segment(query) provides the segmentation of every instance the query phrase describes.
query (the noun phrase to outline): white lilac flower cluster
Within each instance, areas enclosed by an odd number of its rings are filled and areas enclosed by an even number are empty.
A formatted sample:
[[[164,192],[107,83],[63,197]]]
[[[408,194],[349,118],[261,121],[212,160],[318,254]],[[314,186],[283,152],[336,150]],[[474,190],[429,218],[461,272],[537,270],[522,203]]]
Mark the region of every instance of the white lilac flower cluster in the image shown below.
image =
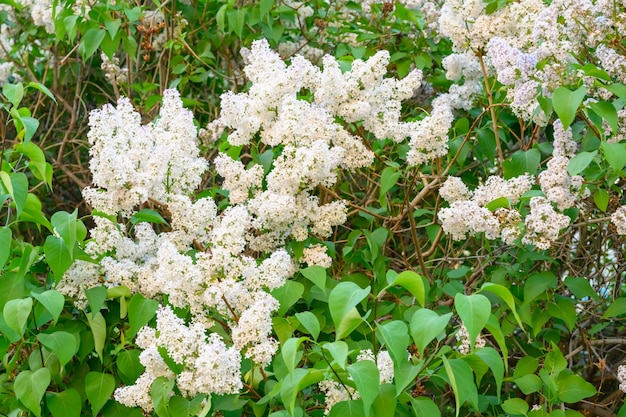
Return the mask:
[[[414,71],[402,80],[384,78],[389,60],[389,52],[379,52],[366,61],[354,60],[351,70],[343,72],[335,58],[328,56],[323,57],[323,70],[317,67],[300,55],[294,56],[288,66],[265,40],[258,40],[244,54],[247,64],[244,70],[252,85],[247,92],[236,94],[229,92],[222,96],[220,118],[208,126],[209,131],[218,125],[229,129],[228,141],[233,145],[246,145],[257,139],[266,146],[282,147],[262,185],[260,169],[254,166],[246,167],[224,155],[217,157],[217,171],[224,179],[223,187],[230,192],[231,202],[243,202],[254,217],[254,228],[265,231],[251,243],[253,248],[266,251],[281,245],[288,236],[300,241],[307,239],[309,232],[326,238],[334,226],[345,222],[345,205],[341,200],[321,205],[319,199],[310,192],[318,186],[332,187],[336,182],[339,168],[351,170],[368,166],[375,155],[363,144],[364,139],[351,134],[338,120],[348,123],[360,122],[365,130],[377,138],[391,138],[398,143],[410,139],[409,164],[414,165],[446,153],[448,132],[453,119],[451,103],[444,96],[434,101],[432,113],[421,121],[401,122],[401,103],[412,96],[421,83],[421,71]],[[312,97],[307,100],[301,98],[303,90]]]
[[[526,174],[508,180],[495,176],[489,177],[485,183],[471,192],[460,178],[450,177],[445,181],[440,190],[440,195],[449,203],[451,207],[440,209],[438,216],[444,231],[450,234],[454,240],[463,240],[468,234],[484,233],[488,239],[500,238],[509,244],[520,235],[519,224],[521,218],[518,212],[511,208],[501,208],[492,213],[486,206],[491,202],[499,198],[506,198],[511,206],[517,204],[524,193],[532,188],[534,178]]]
[[[522,237],[522,243],[534,245],[541,249],[547,249],[557,240],[560,231],[569,225],[570,218],[555,210],[553,204],[565,204],[561,193],[556,193],[557,184],[552,185],[549,195],[559,197],[555,200],[537,196],[530,198],[530,212],[523,217],[513,206],[519,202],[524,193],[530,190],[535,178],[526,174],[507,180],[497,176],[490,176],[486,182],[471,192],[460,178],[449,177],[440,188],[440,195],[451,205],[440,210],[438,216],[444,231],[450,234],[453,240],[461,240],[478,233],[484,233],[487,239],[501,238],[504,243],[511,244],[517,238]],[[492,211],[487,208],[489,203],[500,198],[506,198],[508,202],[507,207],[501,207]]]
[[[128,78],[128,68],[121,68],[120,65],[119,58],[114,56],[111,60],[105,53],[101,53],[101,68],[103,71],[106,79],[113,84],[117,85],[118,84],[127,82]]]
[[[470,336],[466,327],[463,323],[458,330],[455,336],[456,339],[459,344],[456,348],[463,355],[468,355],[471,351],[471,343]],[[479,349],[485,347],[486,343],[485,339],[479,334],[476,339],[474,343],[474,348]]]
[[[58,291],[77,298],[79,307],[87,308],[85,290],[101,285],[109,287],[126,286],[133,293],[160,300],[167,296],[168,304],[158,309],[156,330],[146,327],[138,334],[137,345],[144,350],[139,359],[147,369],[133,385],[118,389],[115,395],[119,402],[130,406],[141,406],[147,413],[152,409],[149,392],[152,382],[159,376],[175,378],[180,391],[186,395],[236,393],[241,387],[240,362],[245,357],[262,366],[267,366],[279,346],[272,336],[271,317],[280,305],[268,292],[283,285],[295,272],[294,262],[284,249],[275,247],[258,257],[251,257],[250,244],[258,233],[255,229],[258,219],[244,204],[234,204],[220,213],[212,198],[191,199],[190,195],[199,184],[208,163],[198,155],[196,131],[191,113],[184,108],[176,90],[166,90],[158,119],[144,126],[128,99],[121,98],[116,108],[108,105],[91,113],[89,138],[94,187],[84,190],[85,198],[101,215],[94,216],[96,227],[90,231],[92,237],[84,250],[99,263],[76,261],[58,285]],[[128,230],[123,223],[117,224],[111,216],[120,216],[127,221],[141,205],[152,204],[168,219],[169,227],[158,233],[150,223],[140,222]],[[159,349],[165,349],[169,357],[185,369],[174,376],[159,354]],[[190,310],[190,317],[186,323],[174,314],[171,307]],[[251,171],[252,182],[258,186],[255,172],[234,164],[234,170],[244,176]],[[271,212],[277,207],[266,207],[266,218],[277,218],[281,213]],[[319,228],[330,227],[325,221],[337,221],[331,219],[315,223]],[[214,326],[224,327],[220,333],[215,332]]]
[[[620,382],[619,389],[622,390],[625,394],[626,392],[626,365],[620,365],[618,368],[618,373],[617,377],[619,384]]]
[[[342,401],[346,401],[350,399],[356,399],[360,398],[359,393],[354,388],[333,380],[325,380],[318,383],[318,387],[325,395],[325,415],[329,414],[334,405]],[[361,351],[357,357],[356,362],[367,360],[376,363],[379,373],[379,384],[393,383],[394,375],[394,364],[387,350],[380,350],[376,357],[370,349],[366,349]]]
[[[550,119],[538,106],[537,98],[540,94],[549,98],[555,89],[585,76],[581,73],[566,70],[569,65],[576,63],[575,55],[592,47],[597,67],[606,71],[617,81],[626,81],[626,58],[610,47],[615,31],[626,28],[626,13],[615,13],[612,0],[555,0],[548,4],[541,0],[522,0],[510,2],[491,13],[487,13],[487,3],[480,0],[445,0],[440,9],[438,24],[432,31],[449,38],[456,53],[446,57],[449,80],[457,80],[459,72],[451,70],[451,61],[468,61],[477,62],[486,53],[487,72],[494,75],[506,88],[508,100],[514,113],[524,120],[543,125]],[[593,84],[590,76],[587,94],[605,100],[610,97],[611,93]]]
[[[621,235],[626,235],[626,205],[621,205],[611,216],[611,222],[615,225],[617,229],[617,233]]]
[[[583,187],[583,179],[580,175],[571,176],[568,174],[567,169],[570,159],[574,157],[577,149],[576,143],[572,138],[572,133],[571,128],[564,130],[561,120],[554,121],[554,131],[553,154],[551,159],[547,164],[547,169],[539,174],[538,178],[541,188],[547,199],[556,204],[559,210],[563,211],[568,208],[573,207],[578,199],[587,197],[589,193],[588,189]]]

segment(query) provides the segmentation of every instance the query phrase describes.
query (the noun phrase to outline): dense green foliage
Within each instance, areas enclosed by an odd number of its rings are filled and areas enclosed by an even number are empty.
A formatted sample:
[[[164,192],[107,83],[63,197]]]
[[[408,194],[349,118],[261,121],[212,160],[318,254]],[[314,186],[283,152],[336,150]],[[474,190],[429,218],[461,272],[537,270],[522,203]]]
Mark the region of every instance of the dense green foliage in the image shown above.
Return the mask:
[[[279,348],[268,365],[241,358],[242,388],[235,394],[185,393],[176,378],[186,368],[163,347],[158,351],[172,376],[155,378],[149,392],[155,416],[450,416],[626,416],[618,368],[626,360],[626,294],[623,289],[625,234],[611,217],[625,204],[626,150],[625,77],[612,73],[593,53],[605,46],[625,60],[626,40],[617,28],[592,46],[574,47],[550,86],[537,84],[529,118],[516,113],[510,86],[502,81],[483,47],[464,50],[482,65],[475,68],[480,87],[465,106],[454,106],[452,126],[447,132],[447,152],[417,164],[406,163],[414,144],[375,136],[364,123],[335,115],[335,123],[359,139],[374,156],[371,165],[351,170],[335,165],[336,182],[318,184],[307,191],[322,203],[345,200],[348,220],[334,227],[328,238],[308,227],[303,240],[286,233],[282,245],[298,269],[281,288],[263,287],[281,304],[270,321]],[[148,223],[155,233],[172,232],[175,220],[164,202],[145,199],[130,216],[93,211],[80,194],[90,183],[89,112],[127,96],[146,124],[158,119],[166,89],[176,89],[200,130],[219,117],[222,93],[248,93],[255,84],[243,70],[247,62],[240,52],[262,38],[289,63],[298,52],[320,67],[325,53],[334,58],[344,73],[382,51],[390,52],[386,78],[402,79],[421,69],[423,82],[401,106],[401,121],[416,122],[435,114],[433,100],[471,81],[470,70],[454,80],[447,79],[444,59],[459,50],[454,41],[436,31],[425,4],[440,9],[448,2],[373,3],[369,12],[354,1],[250,1],[78,2],[60,0],[51,2],[0,2],[0,64],[10,69],[2,84],[0,107],[0,415],[139,417],[145,413],[138,407],[130,408],[113,399],[116,388],[133,385],[146,369],[137,340],[143,326],[155,327],[158,307],[172,304],[174,313],[187,324],[194,318],[193,307],[180,308],[165,292],[153,296],[97,275],[100,285],[81,288],[81,295],[59,290],[77,261],[101,267],[104,258],[116,256],[114,247],[95,255],[89,250],[98,218],[117,225],[120,236],[140,241],[137,225]],[[473,191],[495,174],[509,180],[526,174],[535,184],[516,199],[501,194],[480,206],[491,213],[519,212],[512,240],[480,230],[456,240],[442,228],[442,213],[453,204],[438,193],[448,177],[458,177]],[[216,138],[200,134],[199,150],[210,165],[192,199],[213,198],[219,214],[236,205],[213,164],[219,152],[263,173],[260,190],[268,189],[269,173],[277,164],[288,145],[268,145],[257,128],[248,144],[229,143],[232,125]],[[536,177],[549,170],[559,130],[570,132],[577,148],[566,159],[567,178],[580,176],[581,184],[571,188],[575,202],[566,207],[550,202],[567,223],[545,249],[523,239],[532,229],[524,220],[534,211],[532,199],[546,194]],[[231,330],[240,318],[223,298],[232,316],[210,310],[211,327],[205,333],[218,333],[228,347],[233,344]],[[322,244],[333,261],[328,268],[304,260],[305,249]],[[519,1],[488,1],[482,14],[494,17]],[[195,243],[181,252],[195,261],[213,248]],[[298,90],[298,101],[317,104],[314,86]],[[382,351],[392,360],[392,379],[383,379]],[[34,17],[37,6],[52,12],[48,27]],[[260,264],[271,252],[248,249],[246,254]],[[624,20],[625,4],[614,0],[613,17]],[[555,66],[554,56],[536,62],[537,69]],[[328,412],[332,391],[345,396]],[[378,361],[356,359],[368,349]]]

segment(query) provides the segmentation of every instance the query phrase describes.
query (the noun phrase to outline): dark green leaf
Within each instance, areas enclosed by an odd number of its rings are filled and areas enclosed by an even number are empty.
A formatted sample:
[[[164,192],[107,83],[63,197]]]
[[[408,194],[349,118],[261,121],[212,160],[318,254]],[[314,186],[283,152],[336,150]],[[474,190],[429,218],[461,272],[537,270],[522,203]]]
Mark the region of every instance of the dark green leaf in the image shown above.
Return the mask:
[[[80,417],[82,406],[82,400],[79,393],[73,389],[68,389],[59,393],[54,392],[48,393],[46,398],[49,409],[54,417]]]
[[[135,294],[130,301],[128,310],[129,328],[126,336],[129,338],[133,338],[141,328],[147,324],[156,314],[157,309],[159,305],[158,301],[144,298],[141,294]]]

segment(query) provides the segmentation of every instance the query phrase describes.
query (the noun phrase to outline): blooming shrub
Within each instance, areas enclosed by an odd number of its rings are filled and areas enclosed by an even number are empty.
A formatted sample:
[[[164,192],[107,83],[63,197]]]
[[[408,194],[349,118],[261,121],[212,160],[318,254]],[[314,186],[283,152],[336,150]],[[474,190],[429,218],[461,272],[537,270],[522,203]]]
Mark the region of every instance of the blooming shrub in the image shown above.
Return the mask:
[[[191,0],[156,3],[14,1],[0,6],[1,165],[0,174],[0,415],[71,416],[445,416],[474,415],[549,416],[626,415],[622,399],[626,384],[623,317],[626,313],[624,250],[626,230],[625,41],[626,4],[613,0],[286,1],[230,2]]]

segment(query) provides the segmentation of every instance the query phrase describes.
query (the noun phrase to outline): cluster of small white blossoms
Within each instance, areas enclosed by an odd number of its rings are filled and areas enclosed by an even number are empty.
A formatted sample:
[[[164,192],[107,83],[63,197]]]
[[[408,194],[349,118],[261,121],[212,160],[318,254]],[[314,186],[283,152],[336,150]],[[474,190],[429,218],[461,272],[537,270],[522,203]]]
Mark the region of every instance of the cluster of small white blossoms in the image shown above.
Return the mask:
[[[444,155],[447,149],[447,134],[453,118],[450,104],[443,97],[435,101],[431,115],[417,122],[401,122],[401,102],[411,97],[421,83],[421,72],[415,70],[402,80],[384,77],[389,60],[389,53],[382,50],[366,61],[354,60],[351,71],[343,72],[335,58],[327,55],[323,59],[323,71],[300,55],[293,57],[289,66],[269,46],[266,40],[258,40],[244,53],[247,63],[244,72],[252,84],[247,92],[236,94],[229,92],[222,96],[220,118],[212,124],[229,129],[228,141],[234,145],[246,145],[257,138],[266,145],[274,147],[282,146],[282,151],[275,159],[262,187],[258,169],[229,161],[224,154],[218,158],[217,171],[224,179],[223,186],[237,202],[247,197],[246,207],[254,217],[254,228],[268,231],[257,237],[251,246],[266,251],[283,243],[288,235],[301,242],[311,233],[327,238],[334,226],[345,222],[345,205],[341,200],[323,205],[310,192],[318,186],[331,187],[336,183],[338,169],[352,170],[368,166],[375,155],[362,143],[363,139],[348,132],[343,125],[337,122],[339,118],[348,123],[361,122],[364,129],[377,138],[390,138],[398,142],[411,138],[411,148],[408,158],[410,164],[415,164],[436,156]],[[298,97],[304,88],[313,96],[309,102]]]
[[[16,82],[20,82],[21,78],[15,71],[14,63],[10,62],[2,62],[0,65],[0,87],[7,83]]]
[[[619,389],[622,390],[625,394],[626,392],[626,365],[620,365],[618,368],[618,373],[617,377],[619,384],[620,382]]]
[[[119,65],[119,58],[114,56],[112,60],[103,52],[101,55],[102,64],[101,62],[101,67],[107,80],[113,84],[118,85],[118,84],[127,82],[128,78],[128,68],[121,68]]]
[[[626,205],[621,205],[611,216],[611,222],[615,225],[617,229],[617,233],[621,235],[626,235]]]
[[[27,8],[30,12],[32,20],[35,25],[44,27],[47,33],[53,34],[55,32],[52,2],[49,0],[19,0],[18,3]]]
[[[318,383],[318,387],[325,395],[325,415],[328,415],[333,407],[338,403],[342,401],[346,401],[351,398],[356,399],[360,398],[359,393],[353,388],[333,380],[325,380]],[[384,350],[379,351],[376,357],[370,349],[366,349],[361,351],[357,357],[357,362],[367,360],[375,362],[379,371],[379,384],[393,383],[394,375],[394,367],[393,362],[388,352]]]
[[[302,257],[300,258],[300,262],[308,265],[309,266],[320,266],[324,268],[329,268],[332,264],[332,259],[326,252],[327,249],[326,246],[319,244],[315,244],[304,249]]]
[[[199,184],[208,163],[199,156],[196,133],[192,114],[184,108],[176,90],[166,90],[157,121],[144,125],[128,99],[121,98],[116,108],[108,105],[91,113],[89,138],[94,187],[84,190],[85,197],[95,210],[111,215],[120,215],[127,221],[141,205],[152,204],[169,220],[168,228],[158,234],[150,223],[137,223],[129,230],[105,216],[94,216],[96,227],[90,231],[91,238],[84,251],[95,259],[100,259],[98,264],[77,260],[58,285],[58,290],[78,299],[77,306],[87,308],[84,290],[100,285],[113,287],[122,285],[149,298],[162,299],[166,295],[169,306],[191,311],[187,323],[178,318],[167,305],[158,309],[156,330],[143,328],[136,343],[144,350],[140,359],[146,370],[133,385],[121,388],[115,393],[118,401],[130,406],[140,406],[148,413],[151,408],[149,392],[152,381],[159,376],[173,377],[182,393],[193,397],[196,393],[236,393],[241,387],[239,370],[241,358],[245,357],[262,366],[267,366],[279,346],[272,336],[271,316],[280,305],[268,292],[281,286],[296,272],[294,262],[283,248],[274,248],[257,258],[251,257],[250,241],[259,233],[255,228],[255,217],[243,204],[234,204],[219,214],[213,198],[203,198],[193,201],[189,196]],[[174,376],[161,361],[157,348],[164,348],[174,362],[184,365],[184,371]],[[218,325],[230,336],[223,338],[211,329]],[[211,319],[214,315],[222,317],[218,324]],[[193,258],[188,254],[192,248],[197,250]]]
[[[553,125],[554,129],[553,154],[550,160],[547,164],[547,169],[540,173],[538,177],[541,188],[547,199],[556,204],[559,210],[563,211],[568,208],[573,207],[580,198],[585,198],[589,195],[589,190],[583,187],[583,179],[580,175],[571,176],[568,174],[567,169],[570,159],[574,157],[577,149],[576,143],[572,138],[572,132],[571,128],[564,130],[561,120],[556,120]]]
[[[455,336],[456,340],[461,343],[457,347],[457,349],[461,354],[466,355],[471,352],[471,342],[469,334],[466,327],[463,323],[458,330]],[[485,339],[479,334],[476,339],[474,343],[474,348],[479,349],[485,347],[486,343]]]
[[[505,243],[509,244],[520,235],[519,223],[521,218],[518,212],[514,209],[500,208],[493,213],[484,206],[492,201],[503,197],[508,199],[510,206],[516,204],[525,192],[531,189],[534,182],[534,178],[526,174],[508,180],[495,176],[489,177],[485,183],[471,192],[459,177],[449,177],[440,188],[440,196],[449,203],[450,207],[440,209],[438,216],[444,231],[450,234],[454,240],[463,240],[468,234],[472,235],[483,232],[488,239],[501,238]]]

